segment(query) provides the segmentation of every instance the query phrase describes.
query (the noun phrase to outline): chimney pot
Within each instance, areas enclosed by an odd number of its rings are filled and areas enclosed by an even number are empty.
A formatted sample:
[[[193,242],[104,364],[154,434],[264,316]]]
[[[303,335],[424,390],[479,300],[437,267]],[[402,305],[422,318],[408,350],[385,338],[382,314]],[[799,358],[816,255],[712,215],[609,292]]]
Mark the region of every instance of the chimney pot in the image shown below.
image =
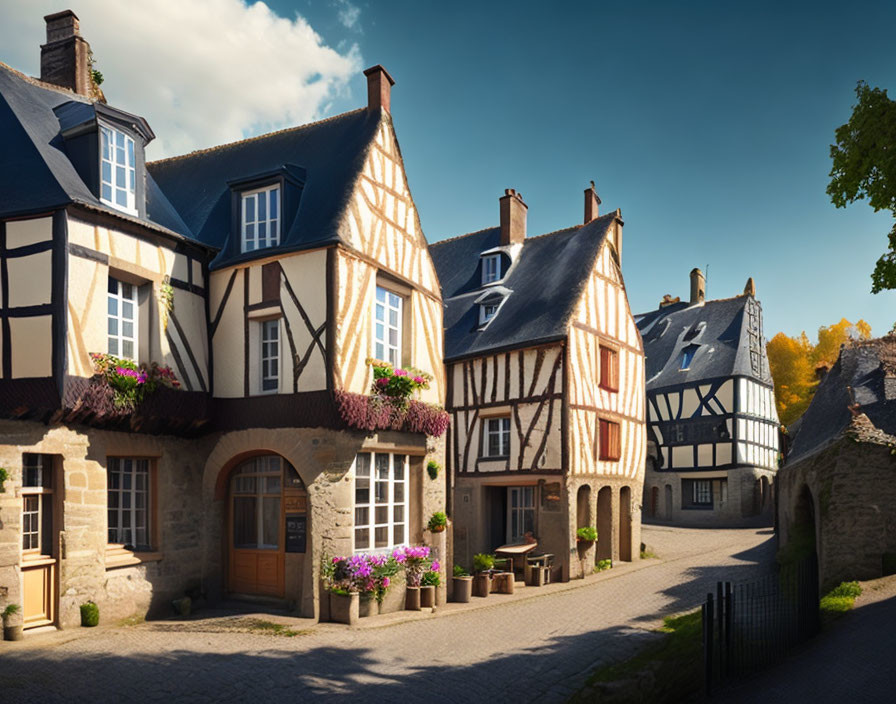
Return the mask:
[[[526,237],[528,207],[523,200],[521,194],[512,189],[505,189],[505,195],[499,199],[500,211],[500,242],[502,246],[513,244],[522,244]]]
[[[756,286],[753,277],[749,277],[746,283],[744,290],[744,295],[756,297]]]
[[[705,277],[702,271],[698,268],[694,268],[690,273],[690,304],[703,303],[705,299],[705,292],[706,286]]]
[[[368,109],[371,110],[383,109],[387,114],[391,112],[390,108],[391,88],[394,85],[395,81],[384,67],[378,64],[365,70],[363,74],[367,77],[368,95]]]
[[[71,9],[44,16],[46,24],[47,43],[41,46],[41,81],[69,89],[76,93],[87,96],[91,95],[92,83],[89,59],[89,45],[80,35],[78,16]]]
[[[591,180],[591,186],[584,191],[585,197],[584,224],[587,224],[599,217],[599,206],[602,202],[596,191],[594,182]]]

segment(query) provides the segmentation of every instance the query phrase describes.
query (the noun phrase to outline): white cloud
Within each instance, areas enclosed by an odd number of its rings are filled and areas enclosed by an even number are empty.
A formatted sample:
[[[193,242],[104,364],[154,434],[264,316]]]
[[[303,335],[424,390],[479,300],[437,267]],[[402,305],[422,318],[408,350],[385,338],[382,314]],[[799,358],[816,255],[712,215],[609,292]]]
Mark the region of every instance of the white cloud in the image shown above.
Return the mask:
[[[355,30],[359,32],[361,31],[359,22],[361,11],[360,7],[347,0],[335,0],[335,5],[339,8],[337,14],[339,20],[342,25],[348,29]]]
[[[158,158],[243,138],[249,135],[315,120],[325,114],[334,97],[346,94],[348,81],[358,73],[362,64],[359,50],[355,43],[342,51],[327,46],[303,17],[288,20],[277,15],[261,1],[248,6],[241,0],[144,0],[140,2],[110,2],[106,0],[77,0],[71,7],[79,16],[82,35],[90,44],[104,78],[103,89],[110,104],[146,117],[158,138],[149,146],[148,158]],[[39,75],[39,45],[45,42],[44,15],[62,9],[59,0],[0,0],[0,60],[31,75]]]

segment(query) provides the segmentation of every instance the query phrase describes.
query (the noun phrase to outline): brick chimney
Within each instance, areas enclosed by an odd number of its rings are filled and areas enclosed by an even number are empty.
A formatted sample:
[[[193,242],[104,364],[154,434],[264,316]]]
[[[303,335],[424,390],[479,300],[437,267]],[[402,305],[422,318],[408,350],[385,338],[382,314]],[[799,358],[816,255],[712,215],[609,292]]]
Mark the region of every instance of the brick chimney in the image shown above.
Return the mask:
[[[590,188],[585,189],[584,222],[585,225],[599,217],[599,206],[602,202],[596,192],[594,181],[590,181]]]
[[[390,103],[391,87],[396,83],[386,69],[381,65],[376,65],[365,70],[363,74],[367,77],[368,95],[368,110],[376,110],[382,108],[385,112],[390,113]]]
[[[89,45],[79,34],[79,18],[70,9],[43,17],[46,23],[47,43],[41,46],[41,71],[40,80],[69,89],[79,94],[89,96],[92,86],[89,58]]]
[[[528,208],[522,198],[521,194],[513,189],[505,189],[505,195],[499,198],[500,208],[500,245],[505,246],[511,244],[522,244],[526,237]]]
[[[705,292],[706,286],[705,277],[702,271],[698,268],[694,268],[690,273],[690,304],[703,303],[705,299]]]

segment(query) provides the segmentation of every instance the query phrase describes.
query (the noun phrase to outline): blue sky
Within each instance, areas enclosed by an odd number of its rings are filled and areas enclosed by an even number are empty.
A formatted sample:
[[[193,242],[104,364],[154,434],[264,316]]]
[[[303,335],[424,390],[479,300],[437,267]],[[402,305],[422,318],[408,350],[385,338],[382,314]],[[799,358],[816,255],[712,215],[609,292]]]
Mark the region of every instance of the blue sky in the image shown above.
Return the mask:
[[[896,3],[683,3],[609,2],[497,3],[359,2],[356,24],[350,29],[338,21],[339,3],[312,1],[271,3],[282,14],[299,11],[331,45],[356,41],[366,65],[382,62],[394,76],[393,113],[412,188],[428,238],[437,240],[497,223],[498,197],[507,186],[520,189],[529,206],[529,234],[539,234],[577,223],[582,215],[582,190],[594,178],[605,208],[621,207],[625,221],[623,268],[631,305],[636,312],[654,308],[664,293],[687,296],[689,269],[708,266],[708,293],[712,298],[740,294],[748,276],[753,276],[765,311],[765,333],[813,331],[842,317],[867,319],[879,335],[896,323],[896,292],[870,294],[870,274],[885,245],[892,218],[861,203],[838,211],[825,195],[834,129],[849,118],[857,80],[895,89],[896,53],[892,51],[892,27],[896,25]],[[333,112],[354,107],[365,99],[363,77],[350,81],[351,94],[333,103]]]

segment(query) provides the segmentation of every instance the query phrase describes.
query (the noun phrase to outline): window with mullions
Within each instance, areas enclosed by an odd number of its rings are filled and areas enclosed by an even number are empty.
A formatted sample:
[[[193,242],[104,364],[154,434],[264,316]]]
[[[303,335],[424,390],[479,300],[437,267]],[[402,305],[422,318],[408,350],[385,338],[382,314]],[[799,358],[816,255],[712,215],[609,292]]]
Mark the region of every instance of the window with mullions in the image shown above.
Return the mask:
[[[101,126],[101,201],[116,208],[136,212],[135,187],[136,183],[135,156],[135,144],[132,138],[120,131],[106,126]]]
[[[407,520],[408,510],[408,456],[388,453],[361,453],[355,458],[354,552],[389,549],[406,544],[408,540]]]
[[[279,390],[280,320],[276,319],[262,322],[261,350],[262,392],[273,392]]]
[[[483,447],[483,457],[507,457],[510,453],[510,417],[501,417],[499,418],[490,418],[485,420],[485,427]]]
[[[489,304],[482,304],[480,314],[480,325],[483,325],[489,322],[497,314],[500,304],[498,303],[491,303]]]
[[[120,357],[137,361],[137,286],[116,279],[110,276],[108,280],[108,302],[107,315],[108,353]]]
[[[501,259],[499,254],[482,257],[482,285],[492,283],[501,279]]]
[[[280,547],[281,484],[283,461],[278,455],[256,457],[245,462],[234,472],[231,479],[233,547],[238,549],[275,550]]]
[[[376,359],[388,362],[396,367],[401,366],[402,329],[403,301],[402,297],[382,287],[376,286],[376,292],[374,323],[374,346],[373,355]]]
[[[21,489],[22,499],[22,552],[34,557],[42,554],[49,555],[51,551],[52,497],[52,456],[39,454],[27,453],[23,455],[23,484]]]
[[[150,517],[150,459],[110,457],[107,464],[108,540],[109,544],[118,544],[133,550],[151,550]]]
[[[241,199],[241,252],[248,252],[278,245],[280,234],[279,230],[280,216],[280,185],[271,186],[242,194]]]

